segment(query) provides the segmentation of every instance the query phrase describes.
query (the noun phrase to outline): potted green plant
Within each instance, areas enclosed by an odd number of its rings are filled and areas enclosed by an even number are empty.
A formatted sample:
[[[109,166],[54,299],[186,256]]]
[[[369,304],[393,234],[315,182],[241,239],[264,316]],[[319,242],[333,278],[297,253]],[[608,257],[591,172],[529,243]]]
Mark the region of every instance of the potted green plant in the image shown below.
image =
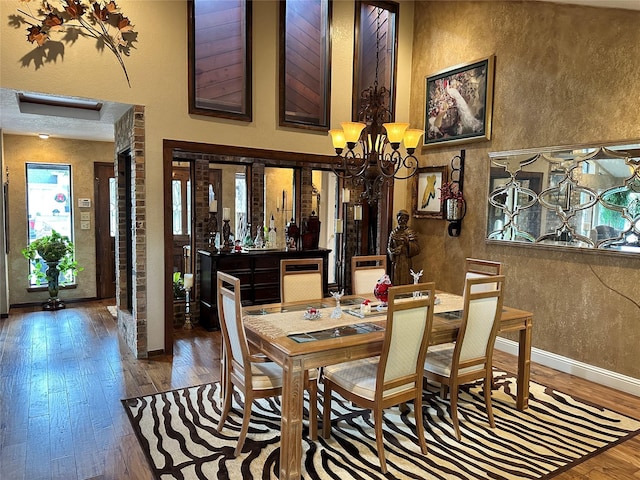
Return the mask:
[[[173,272],[173,302],[174,322],[174,326],[181,326],[184,322],[186,307],[186,291],[184,287],[184,279],[179,271]]]
[[[33,262],[33,268],[30,274],[30,278],[35,279],[37,285],[47,284],[49,293],[49,299],[43,306],[43,310],[57,310],[65,307],[64,303],[58,297],[61,274],[63,286],[70,279],[83,269],[79,267],[74,257],[74,246],[68,237],[60,234],[53,229],[51,234],[35,240],[22,250],[23,256]]]
[[[174,299],[184,299],[186,296],[184,285],[184,281],[182,277],[181,272],[177,271],[173,273],[173,289]]]

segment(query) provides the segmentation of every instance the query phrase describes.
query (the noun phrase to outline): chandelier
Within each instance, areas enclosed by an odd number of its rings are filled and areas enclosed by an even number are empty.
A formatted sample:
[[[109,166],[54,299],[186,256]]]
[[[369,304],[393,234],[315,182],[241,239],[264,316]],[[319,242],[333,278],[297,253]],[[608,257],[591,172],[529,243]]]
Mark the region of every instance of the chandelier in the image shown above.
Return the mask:
[[[376,203],[381,197],[382,187],[394,179],[407,179],[417,174],[418,160],[413,154],[424,131],[416,129],[409,129],[409,123],[393,123],[393,115],[388,106],[390,92],[386,87],[378,85],[378,78],[380,43],[380,24],[378,19],[376,33],[376,64],[374,84],[363,91],[361,95],[362,105],[358,115],[359,122],[341,122],[342,128],[329,130],[336,153],[332,168],[335,174],[341,179],[350,179],[354,187],[363,186],[362,197],[371,205]],[[404,143],[407,154],[403,156],[400,150],[400,143]]]

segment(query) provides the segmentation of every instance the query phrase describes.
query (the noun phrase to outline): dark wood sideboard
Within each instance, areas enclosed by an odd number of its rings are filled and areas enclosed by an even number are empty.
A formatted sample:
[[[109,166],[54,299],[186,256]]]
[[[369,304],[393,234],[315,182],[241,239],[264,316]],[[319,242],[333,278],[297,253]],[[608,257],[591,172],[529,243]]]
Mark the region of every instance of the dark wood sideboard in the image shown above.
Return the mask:
[[[217,306],[216,277],[217,271],[223,271],[239,278],[241,283],[241,296],[243,305],[250,305],[280,302],[280,260],[290,258],[323,258],[324,296],[328,296],[328,256],[331,250],[325,249],[299,250],[294,251],[276,250],[254,250],[244,253],[215,253],[205,250],[198,250],[200,265],[199,289],[200,297],[200,325],[210,331],[219,329]]]

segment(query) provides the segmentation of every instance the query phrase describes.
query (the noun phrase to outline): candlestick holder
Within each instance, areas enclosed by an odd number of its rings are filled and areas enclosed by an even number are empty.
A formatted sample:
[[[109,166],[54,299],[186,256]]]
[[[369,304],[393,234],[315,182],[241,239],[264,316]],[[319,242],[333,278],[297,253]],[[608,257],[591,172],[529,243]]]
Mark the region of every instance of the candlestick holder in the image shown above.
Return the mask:
[[[229,252],[233,249],[232,243],[230,239],[230,230],[229,219],[223,219],[222,235],[223,235],[224,244],[221,250],[223,252]]]
[[[190,288],[185,288],[185,321],[183,327],[183,329],[188,330],[193,329],[193,325],[191,320],[190,303]]]
[[[337,231],[336,236],[336,271],[338,289],[344,290],[345,285],[344,278],[345,273],[344,270],[343,248],[342,241],[343,233]]]

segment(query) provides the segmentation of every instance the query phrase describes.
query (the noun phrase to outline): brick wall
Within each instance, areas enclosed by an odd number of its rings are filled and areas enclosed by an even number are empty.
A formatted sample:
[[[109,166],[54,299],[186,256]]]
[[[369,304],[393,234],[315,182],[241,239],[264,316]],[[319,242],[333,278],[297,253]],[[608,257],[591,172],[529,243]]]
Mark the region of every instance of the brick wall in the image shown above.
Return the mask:
[[[115,169],[117,173],[118,210],[117,214],[118,230],[116,240],[116,302],[118,309],[118,324],[120,335],[137,358],[146,358],[148,354],[147,340],[146,243],[145,130],[144,106],[135,106],[115,123]],[[127,164],[120,164],[130,155],[131,195],[132,202],[131,215],[133,225],[132,252],[131,264],[132,272],[132,304],[128,305],[127,296],[128,284],[126,230],[131,227],[127,224],[125,206],[126,190],[124,170]]]

